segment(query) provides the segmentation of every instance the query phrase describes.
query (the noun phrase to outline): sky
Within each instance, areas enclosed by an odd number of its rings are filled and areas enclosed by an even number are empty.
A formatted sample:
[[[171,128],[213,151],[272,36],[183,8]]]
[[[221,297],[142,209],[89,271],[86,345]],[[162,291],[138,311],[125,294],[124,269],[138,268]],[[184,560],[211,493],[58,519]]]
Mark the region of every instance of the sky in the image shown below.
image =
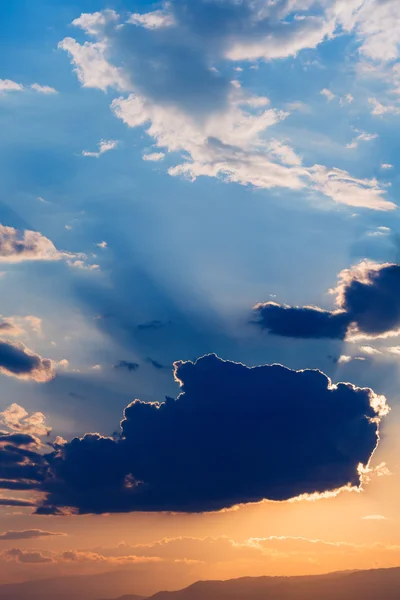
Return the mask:
[[[400,284],[398,129],[400,125],[400,5],[394,0],[172,0],[163,3],[134,0],[17,0],[0,4],[0,72],[0,381],[0,583],[127,569],[138,573],[139,594],[179,588],[199,579],[262,575],[287,575],[400,565],[400,525],[397,499],[400,489],[399,432]]]

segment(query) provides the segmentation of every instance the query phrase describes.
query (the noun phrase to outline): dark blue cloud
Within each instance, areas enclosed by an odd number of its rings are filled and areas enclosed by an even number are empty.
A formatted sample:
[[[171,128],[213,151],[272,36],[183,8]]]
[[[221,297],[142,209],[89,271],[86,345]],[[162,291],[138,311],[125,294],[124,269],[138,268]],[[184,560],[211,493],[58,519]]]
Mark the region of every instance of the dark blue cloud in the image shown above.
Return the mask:
[[[261,303],[254,307],[257,317],[255,323],[272,334],[296,338],[321,338],[344,339],[348,333],[354,332],[360,335],[373,337],[384,336],[400,329],[400,264],[379,264],[364,262],[352,268],[344,271],[339,275],[339,284],[336,289],[338,310],[328,311],[313,307],[292,307],[271,302]]]
[[[216,510],[239,503],[268,499],[284,500],[306,493],[322,492],[361,483],[357,465],[368,463],[378,441],[378,410],[370,405],[375,398],[373,391],[342,383],[332,387],[328,378],[319,371],[293,371],[280,365],[249,367],[208,355],[195,362],[179,362],[175,364],[175,378],[181,382],[182,392],[176,400],[167,397],[163,403],[146,403],[135,401],[125,409],[120,435],[111,439],[91,433],[58,447],[48,456],[49,470],[46,479],[38,488],[48,494],[38,512],[48,514],[70,506],[81,513],[140,511],[177,511],[192,512]]]
[[[271,302],[267,302],[256,306],[255,309],[257,313],[258,319],[255,323],[268,330],[270,334],[299,338],[321,338],[344,339],[349,325],[349,319],[347,314],[342,312],[336,313],[311,307],[292,307]]]
[[[134,372],[141,366],[137,363],[121,360],[119,361],[114,365],[114,369],[125,369],[129,371],[130,372]]]
[[[0,339],[0,372],[4,374],[14,376],[23,379],[28,379],[43,382],[51,380],[54,376],[52,360],[44,359],[38,355],[31,352],[22,344]]]
[[[47,461],[39,451],[39,444],[37,439],[29,434],[0,432],[0,488],[5,489],[19,490],[36,489],[44,480],[47,473]]]

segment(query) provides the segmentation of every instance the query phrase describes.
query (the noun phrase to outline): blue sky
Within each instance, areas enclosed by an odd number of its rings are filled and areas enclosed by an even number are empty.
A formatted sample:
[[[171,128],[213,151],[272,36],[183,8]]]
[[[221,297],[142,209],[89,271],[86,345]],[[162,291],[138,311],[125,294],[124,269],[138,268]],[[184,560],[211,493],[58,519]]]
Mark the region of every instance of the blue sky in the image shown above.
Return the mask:
[[[334,380],[370,387],[397,405],[399,343],[395,327],[386,338],[333,339],[272,335],[253,323],[255,304],[269,302],[334,310],[338,274],[365,259],[376,265],[397,264],[399,255],[398,224],[399,166],[398,162],[400,14],[397,3],[374,0],[277,2],[275,7],[264,1],[203,0],[195,5],[185,2],[25,1],[19,0],[0,6],[2,33],[0,40],[0,222],[2,226],[0,246],[3,318],[23,329],[9,340],[50,363],[40,365],[42,375],[22,377],[2,369],[0,412],[15,402],[31,413],[44,412],[53,435],[70,439],[93,430],[108,436],[118,428],[123,408],[135,398],[150,402],[180,393],[172,374],[173,361],[196,359],[209,353],[251,366],[278,363],[293,369],[320,369]],[[25,240],[23,249],[4,250],[7,234],[14,241],[25,232],[37,232],[33,246]],[[114,368],[120,360],[140,365],[134,370]],[[29,316],[41,319],[34,329]]]

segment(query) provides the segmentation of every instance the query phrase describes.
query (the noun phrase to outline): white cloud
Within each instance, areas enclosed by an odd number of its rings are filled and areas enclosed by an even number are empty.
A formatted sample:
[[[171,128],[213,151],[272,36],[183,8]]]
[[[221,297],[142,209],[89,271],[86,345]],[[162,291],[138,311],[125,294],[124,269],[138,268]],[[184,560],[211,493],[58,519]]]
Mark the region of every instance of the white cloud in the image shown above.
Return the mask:
[[[18,263],[28,261],[55,261],[64,260],[71,266],[76,266],[75,263],[79,260],[83,262],[86,258],[86,254],[60,251],[56,248],[53,242],[39,232],[28,230],[20,231],[12,227],[5,226],[0,224],[0,263]]]
[[[363,520],[387,520],[387,518],[381,515],[380,515],[376,514],[378,515],[370,515],[362,517]]]
[[[107,9],[100,12],[90,13],[82,13],[80,17],[76,19],[71,24],[82,29],[91,35],[95,35],[103,31],[104,27],[109,23],[117,22],[119,18],[118,14],[113,10]]]
[[[129,16],[128,22],[137,25],[141,26],[147,29],[157,29],[171,26],[175,24],[173,16],[167,12],[162,10],[159,10],[148,13],[141,14],[135,13]]]
[[[363,353],[369,355],[377,355],[381,354],[381,351],[371,346],[363,345],[365,346],[360,346],[359,350]]]
[[[381,116],[390,114],[395,115],[400,114],[400,107],[393,104],[388,104],[384,105],[376,98],[372,97],[368,101],[372,108],[371,113],[376,116]]]
[[[377,134],[373,134],[356,130],[355,130],[359,135],[356,136],[352,141],[352,142],[346,145],[346,148],[350,149],[354,149],[358,147],[358,144],[360,141],[365,142],[371,141],[377,138],[378,136]]]
[[[389,347],[385,350],[391,354],[400,355],[400,346],[395,346],[391,347]]]
[[[354,32],[360,43],[360,53],[373,60],[380,61],[392,61],[400,58],[400,4],[395,0],[336,0],[333,10],[344,29],[350,32]]]
[[[4,80],[0,79],[0,94],[4,92],[17,91],[23,91],[24,89],[23,85],[16,82],[8,79]]]
[[[110,87],[118,89],[122,91],[129,87],[127,82],[121,70],[111,65],[107,60],[105,56],[107,45],[103,42],[93,43],[85,42],[82,46],[71,37],[67,37],[59,43],[58,47],[68,52],[74,65],[77,76],[83,87],[96,88],[106,91]]]
[[[102,18],[102,13],[80,16],[78,25],[97,38],[95,42],[81,45],[71,38],[64,39],[59,46],[68,51],[83,86],[130,91],[130,96],[113,99],[111,106],[114,113],[130,127],[144,126],[157,147],[164,151],[143,156],[146,161],[153,155],[159,157],[166,152],[183,153],[184,160],[168,169],[171,176],[181,175],[191,179],[201,176],[218,177],[227,181],[266,189],[280,187],[294,190],[307,189],[321,193],[341,204],[378,210],[394,210],[396,205],[385,198],[387,191],[374,179],[355,178],[345,171],[320,165],[304,166],[297,153],[274,133],[274,137],[268,137],[268,129],[284,120],[290,113],[268,106],[268,98],[253,96],[240,87],[233,86],[218,73],[210,73],[210,65],[220,59],[243,60],[263,57],[268,59],[294,55],[302,48],[311,48],[332,35],[339,17],[330,11],[323,16],[305,14],[315,4],[298,0],[293,2],[273,2],[262,8],[256,3],[248,8],[238,4],[238,20],[231,23],[230,35],[218,25],[207,33],[207,53],[203,42],[202,33],[191,20],[191,4],[185,4],[181,11],[179,3],[171,2],[165,10],[130,16],[130,22],[120,26],[115,16]],[[159,29],[165,26],[166,17],[173,39],[179,39],[182,57],[193,43],[200,42],[200,75],[205,83],[193,94],[193,82],[183,66],[178,69],[175,45],[172,53],[170,45],[171,34],[160,37]],[[126,43],[126,33],[134,20],[134,25],[144,27],[146,43],[144,47]],[[123,63],[131,66],[123,69],[108,63],[108,57],[123,47]],[[303,12],[292,21],[286,19],[297,11]],[[328,90],[322,90],[328,99],[337,97]],[[100,152],[84,152],[85,156],[100,156]],[[353,98],[348,93],[342,101],[350,103]],[[199,10],[207,8],[200,1]],[[160,69],[166,76],[160,79]],[[166,102],[165,94],[171,95]]]
[[[155,152],[157,153],[144,154],[142,158],[146,161],[154,161],[152,162],[162,161],[165,157],[165,153],[161,152]]]
[[[98,247],[104,249],[108,247],[108,245],[106,241],[102,241],[102,242],[96,244]]]
[[[325,88],[320,91],[320,95],[321,95],[327,98],[328,101],[331,101],[335,99],[337,97],[328,89]]]
[[[48,95],[49,94],[56,94],[57,92],[58,91],[54,88],[46,85],[41,85],[37,83],[35,83],[30,86],[36,92]]]
[[[114,140],[101,140],[98,145],[99,150],[96,152],[82,151],[82,155],[86,157],[93,157],[98,158],[103,154],[112,150],[116,149],[118,145],[118,141]]]
[[[381,165],[381,169],[388,170],[393,168],[393,165],[388,163],[382,163]]]

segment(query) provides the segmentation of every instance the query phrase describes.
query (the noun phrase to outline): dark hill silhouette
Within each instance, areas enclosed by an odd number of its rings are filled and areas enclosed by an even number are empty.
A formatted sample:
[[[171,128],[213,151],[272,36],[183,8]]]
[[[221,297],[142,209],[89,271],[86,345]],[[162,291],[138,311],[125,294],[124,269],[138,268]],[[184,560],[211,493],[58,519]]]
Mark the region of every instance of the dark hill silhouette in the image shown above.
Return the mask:
[[[292,577],[271,577],[243,578],[224,581],[200,581],[184,589],[173,592],[160,592],[152,596],[147,600],[375,600],[379,598],[383,600],[400,600],[400,568],[390,568],[365,571],[354,571],[338,572],[324,575]],[[126,596],[116,600],[135,600],[135,596]]]
[[[175,592],[160,592],[151,597],[151,600],[340,600],[375,600],[379,598],[386,600],[400,600],[400,568],[392,568],[363,571],[348,571],[316,576],[240,578],[235,580],[219,581],[200,581],[182,590]]]

